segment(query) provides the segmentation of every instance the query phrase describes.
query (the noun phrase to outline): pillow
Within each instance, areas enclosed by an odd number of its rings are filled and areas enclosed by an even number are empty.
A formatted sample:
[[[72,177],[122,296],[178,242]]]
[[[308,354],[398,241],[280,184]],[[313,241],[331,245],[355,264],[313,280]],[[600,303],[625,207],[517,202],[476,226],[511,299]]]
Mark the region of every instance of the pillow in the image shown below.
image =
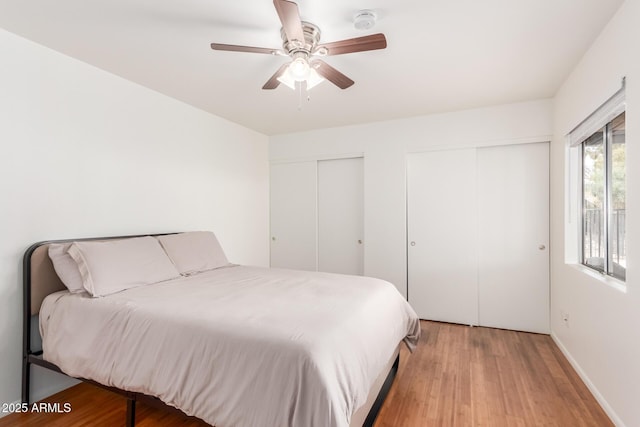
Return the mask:
[[[160,236],[156,237],[182,276],[217,268],[229,265],[227,258],[218,241],[214,233],[210,232],[199,231],[197,232],[189,232]]]
[[[53,243],[48,246],[48,255],[59,278],[71,293],[78,293],[85,292],[83,285],[83,280],[77,264],[71,256],[67,252],[72,243]]]
[[[179,273],[165,253],[157,240],[152,237],[140,237],[109,241],[99,241],[77,242],[73,243],[68,250],[68,254],[75,260],[83,281],[83,287],[94,297],[103,296],[131,288],[155,283],[179,277]]]

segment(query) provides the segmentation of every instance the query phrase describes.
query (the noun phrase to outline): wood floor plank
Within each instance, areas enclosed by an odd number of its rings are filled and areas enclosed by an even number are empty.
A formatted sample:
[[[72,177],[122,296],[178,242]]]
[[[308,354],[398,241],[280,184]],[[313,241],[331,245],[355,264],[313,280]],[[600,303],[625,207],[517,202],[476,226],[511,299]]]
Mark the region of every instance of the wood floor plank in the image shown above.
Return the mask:
[[[411,354],[403,347],[397,376],[377,419],[375,427],[393,427],[458,426],[489,427],[569,426],[602,427],[613,425],[561,352],[549,336],[486,328],[422,321],[423,333],[416,351]],[[0,427],[38,427],[43,425],[57,427],[101,427],[124,426],[126,402],[123,397],[84,383],[47,398],[46,402],[71,403],[72,412],[64,414],[32,413],[12,414],[0,419]],[[137,427],[202,427],[208,425],[197,419],[174,412],[138,404]]]

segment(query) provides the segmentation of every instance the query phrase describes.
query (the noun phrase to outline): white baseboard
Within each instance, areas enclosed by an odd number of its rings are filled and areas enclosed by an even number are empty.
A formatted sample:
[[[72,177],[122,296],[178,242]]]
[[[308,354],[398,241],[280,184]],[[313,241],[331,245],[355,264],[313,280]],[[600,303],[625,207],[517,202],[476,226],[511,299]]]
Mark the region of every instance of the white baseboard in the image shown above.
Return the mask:
[[[614,424],[618,427],[626,427],[625,425],[612,408],[580,366],[572,356],[556,335],[552,331],[551,336],[556,344],[590,391],[597,401]]]
[[[57,393],[75,385],[80,383],[82,381],[69,377],[67,377],[53,384],[48,384],[37,389],[32,391],[30,401],[31,403],[40,401],[45,399]]]

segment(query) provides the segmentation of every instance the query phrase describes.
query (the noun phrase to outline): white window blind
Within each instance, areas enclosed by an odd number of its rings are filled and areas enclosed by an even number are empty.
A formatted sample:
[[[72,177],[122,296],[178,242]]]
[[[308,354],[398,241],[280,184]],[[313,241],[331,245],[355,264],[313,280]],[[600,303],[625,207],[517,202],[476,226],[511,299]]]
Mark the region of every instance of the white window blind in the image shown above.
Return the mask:
[[[571,131],[568,136],[571,148],[579,145],[609,122],[626,110],[625,91],[625,77],[622,80],[622,87],[596,110]]]

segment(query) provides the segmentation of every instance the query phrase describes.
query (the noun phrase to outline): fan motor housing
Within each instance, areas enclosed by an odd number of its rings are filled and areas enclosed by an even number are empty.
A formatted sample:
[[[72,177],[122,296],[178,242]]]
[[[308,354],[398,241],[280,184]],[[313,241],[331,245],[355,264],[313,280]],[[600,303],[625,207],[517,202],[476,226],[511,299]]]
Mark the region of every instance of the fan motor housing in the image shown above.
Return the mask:
[[[302,20],[302,25],[305,41],[304,39],[304,44],[300,43],[296,40],[288,41],[283,27],[280,32],[283,43],[283,48],[288,54],[292,56],[296,53],[303,52],[308,55],[315,50],[316,47],[319,42],[321,34],[319,27],[311,23]]]

